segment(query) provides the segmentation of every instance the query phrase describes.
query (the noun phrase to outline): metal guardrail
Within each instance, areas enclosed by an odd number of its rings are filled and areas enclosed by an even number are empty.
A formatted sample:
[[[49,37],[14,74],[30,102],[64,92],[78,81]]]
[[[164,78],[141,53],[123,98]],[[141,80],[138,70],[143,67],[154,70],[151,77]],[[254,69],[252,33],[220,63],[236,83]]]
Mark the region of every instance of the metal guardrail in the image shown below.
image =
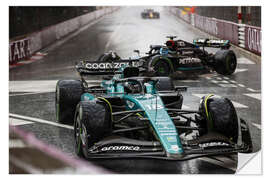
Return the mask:
[[[180,18],[186,22],[203,31],[218,38],[230,40],[232,44],[238,46],[258,55],[261,55],[261,28],[244,24],[238,24],[233,22],[202,16],[188,12],[184,12],[184,11],[178,8],[172,7],[168,7],[170,12],[176,16]]]

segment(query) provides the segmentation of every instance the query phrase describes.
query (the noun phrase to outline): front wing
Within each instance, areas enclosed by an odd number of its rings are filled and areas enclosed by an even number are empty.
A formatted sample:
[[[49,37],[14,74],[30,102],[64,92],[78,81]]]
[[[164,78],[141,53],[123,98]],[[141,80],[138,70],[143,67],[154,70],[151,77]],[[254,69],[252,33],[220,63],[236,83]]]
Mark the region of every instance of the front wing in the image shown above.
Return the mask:
[[[131,139],[118,136],[112,136],[104,139],[100,141],[93,146],[88,150],[87,159],[100,159],[133,158],[148,158],[168,160],[174,160],[181,161],[198,158],[206,156],[210,156],[230,154],[237,153],[248,153],[252,151],[252,143],[248,126],[246,122],[242,119],[239,121],[240,125],[239,136],[237,144],[233,144],[229,143],[223,136],[217,136],[216,134],[203,136],[194,141],[181,142],[183,143],[184,152],[181,154],[176,154],[174,155],[168,154],[164,151],[160,142],[156,141],[144,141]]]

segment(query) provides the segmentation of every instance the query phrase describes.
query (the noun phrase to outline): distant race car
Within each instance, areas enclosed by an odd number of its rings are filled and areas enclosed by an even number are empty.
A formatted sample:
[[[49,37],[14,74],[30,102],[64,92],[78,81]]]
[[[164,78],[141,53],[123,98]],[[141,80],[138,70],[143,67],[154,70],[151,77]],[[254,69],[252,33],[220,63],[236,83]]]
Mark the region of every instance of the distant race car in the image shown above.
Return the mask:
[[[186,91],[186,87],[175,87],[172,81],[169,77],[140,77],[138,68],[134,67],[137,61],[99,62],[101,61],[81,61],[75,66],[80,76],[81,80],[61,80],[57,82],[56,89],[56,110],[57,120],[62,123],[74,123],[75,152],[79,156],[87,159],[98,158],[153,158],[169,160],[186,160],[206,156],[236,153],[238,152],[247,153],[252,151],[252,145],[248,125],[243,119],[239,119],[232,103],[229,99],[220,97],[213,95],[206,95],[201,99],[198,110],[186,110],[182,109],[183,97],[180,91]],[[90,75],[107,75],[110,74],[114,75],[111,79],[105,80],[98,86],[89,86],[86,79]]]
[[[139,57],[135,60],[140,61],[141,67],[145,73],[149,76],[168,76],[172,74],[177,71],[192,72],[208,72],[215,71],[220,74],[225,75],[230,75],[234,73],[236,69],[237,65],[237,58],[234,52],[229,49],[231,45],[229,40],[205,39],[195,39],[192,44],[183,40],[174,40],[175,36],[168,36],[169,40],[163,45],[151,45],[149,50],[145,56],[141,56],[138,50],[134,51],[139,54]],[[100,56],[99,61],[109,62],[112,61],[124,60],[119,57],[116,52],[108,52]],[[221,48],[215,54],[209,53],[204,49],[208,47],[209,48]],[[128,61],[131,59],[124,59]]]
[[[156,11],[155,11],[152,9],[144,9],[143,13],[142,11],[141,13],[141,17],[144,19],[159,19],[160,17],[160,13]]]

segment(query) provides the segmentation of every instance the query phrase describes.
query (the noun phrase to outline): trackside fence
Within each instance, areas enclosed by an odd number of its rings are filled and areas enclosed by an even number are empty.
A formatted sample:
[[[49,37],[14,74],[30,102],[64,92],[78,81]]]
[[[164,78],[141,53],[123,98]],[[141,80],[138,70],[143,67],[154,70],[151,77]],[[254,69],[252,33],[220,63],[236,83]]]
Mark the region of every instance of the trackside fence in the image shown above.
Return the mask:
[[[89,23],[111,13],[119,9],[119,7],[107,7],[102,9],[101,9],[82,15],[60,23],[55,25],[50,26],[40,31],[36,32],[24,36],[12,38],[9,42],[9,64],[15,64],[20,61],[27,59],[32,55],[41,49],[42,49],[56,41],[69,34],[79,29]]]
[[[258,55],[261,55],[261,27],[257,27],[244,24],[238,24],[233,22],[202,16],[195,14],[185,12],[182,10],[178,8],[172,7],[168,7],[169,12],[173,14],[177,17],[192,25],[196,28],[218,38],[230,40],[232,44],[245,49],[249,51]]]

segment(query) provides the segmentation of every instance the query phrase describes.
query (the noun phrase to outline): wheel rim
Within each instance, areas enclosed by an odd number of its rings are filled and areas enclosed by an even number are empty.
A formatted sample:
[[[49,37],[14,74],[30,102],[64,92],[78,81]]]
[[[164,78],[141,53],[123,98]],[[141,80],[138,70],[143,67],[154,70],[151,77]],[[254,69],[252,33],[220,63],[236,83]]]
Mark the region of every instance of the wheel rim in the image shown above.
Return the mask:
[[[163,76],[168,76],[170,72],[169,67],[167,63],[162,61],[158,61],[155,65],[154,68],[156,72],[156,75]]]
[[[231,73],[235,70],[236,66],[236,62],[235,57],[231,56],[232,57],[227,57],[227,67],[229,72]]]
[[[77,115],[75,123],[75,138],[76,148],[77,146],[76,151],[78,152],[80,151],[81,145],[81,138],[80,136],[81,132],[81,128],[79,115]]]
[[[165,71],[164,67],[159,67],[158,70],[159,73],[164,73]]]

